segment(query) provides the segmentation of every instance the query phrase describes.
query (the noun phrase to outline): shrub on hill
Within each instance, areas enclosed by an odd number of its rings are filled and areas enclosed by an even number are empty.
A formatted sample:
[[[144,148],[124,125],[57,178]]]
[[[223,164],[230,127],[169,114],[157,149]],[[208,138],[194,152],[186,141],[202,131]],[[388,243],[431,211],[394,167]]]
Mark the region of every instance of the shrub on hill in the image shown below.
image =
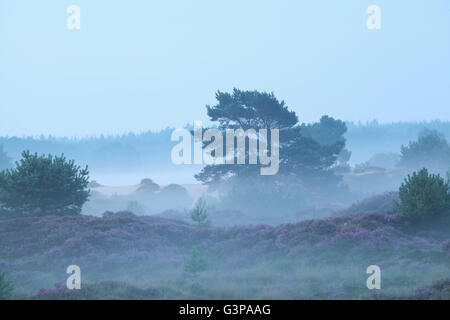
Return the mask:
[[[413,219],[420,219],[427,218],[433,215],[438,215],[450,211],[450,183],[445,181],[440,175],[429,174],[427,169],[424,168],[418,172],[415,172],[406,178],[400,187],[399,191],[399,195],[401,202],[397,207],[398,211],[403,214],[403,215]]]
[[[200,227],[207,227],[211,225],[211,220],[210,222],[209,217],[206,206],[206,202],[203,198],[199,198],[190,214],[192,220]]]

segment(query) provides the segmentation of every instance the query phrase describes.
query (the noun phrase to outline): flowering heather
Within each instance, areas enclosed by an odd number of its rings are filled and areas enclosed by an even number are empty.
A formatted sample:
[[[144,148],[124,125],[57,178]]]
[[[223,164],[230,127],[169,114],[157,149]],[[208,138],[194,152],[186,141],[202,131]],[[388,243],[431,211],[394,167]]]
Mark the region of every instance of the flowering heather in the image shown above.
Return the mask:
[[[166,296],[164,290],[152,288],[148,289],[141,289],[123,282],[107,281],[89,285],[87,285],[80,290],[68,290],[64,284],[56,283],[52,289],[41,289],[30,297],[34,300],[94,300],[98,299],[107,300],[121,300],[128,299],[132,300],[151,299],[162,299]]]
[[[55,283],[65,283],[67,266],[73,264],[80,266],[84,283],[107,283],[114,281],[119,293],[111,298],[123,298],[122,292],[129,292],[132,297],[133,288],[116,284],[124,282],[139,288],[165,288],[161,294],[155,294],[153,298],[203,298],[195,295],[204,291],[197,288],[191,293],[191,284],[186,284],[182,293],[173,288],[183,287],[183,265],[193,247],[202,249],[210,267],[199,276],[209,277],[218,287],[207,285],[209,298],[257,298],[287,298],[324,297],[329,290],[337,292],[327,296],[344,297],[355,297],[357,284],[345,285],[346,281],[364,283],[365,269],[369,264],[380,264],[384,268],[391,268],[392,281],[403,287],[412,288],[425,283],[426,279],[416,282],[398,281],[395,269],[410,272],[422,277],[436,268],[435,275],[443,278],[449,273],[450,257],[443,252],[443,241],[448,238],[448,227],[441,229],[413,229],[400,215],[383,212],[371,212],[304,221],[275,227],[266,225],[238,226],[223,228],[199,228],[180,221],[149,216],[139,217],[126,212],[117,214],[109,213],[102,217],[82,216],[56,216],[32,217],[0,221],[0,268],[7,272],[18,291],[24,294],[31,294],[42,288],[49,288]],[[44,290],[36,294],[35,298],[56,297],[67,298],[65,290],[58,287],[48,292]],[[325,276],[339,265],[350,273],[349,279],[336,282],[338,278]],[[93,288],[81,294],[80,298],[107,297],[107,291],[93,294]],[[293,281],[299,281],[312,292],[299,293],[291,287]],[[241,296],[232,296],[229,292],[240,292],[243,283],[254,288]],[[325,282],[322,287],[310,280],[323,277]],[[138,292],[145,298],[152,298],[144,292]],[[233,289],[225,290],[230,285],[238,286]],[[366,293],[364,285],[360,290]]]
[[[446,278],[448,279],[441,280],[434,283],[433,285],[416,289],[413,294],[408,298],[418,300],[450,300],[450,278]]]
[[[450,255],[450,239],[446,240],[442,245],[442,248],[444,251]]]

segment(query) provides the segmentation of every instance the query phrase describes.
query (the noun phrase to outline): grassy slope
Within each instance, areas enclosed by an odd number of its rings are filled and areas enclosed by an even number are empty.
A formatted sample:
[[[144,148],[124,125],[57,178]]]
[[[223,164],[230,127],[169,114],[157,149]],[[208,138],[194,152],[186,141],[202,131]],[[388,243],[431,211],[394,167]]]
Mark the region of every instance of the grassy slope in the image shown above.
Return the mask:
[[[7,272],[16,287],[19,296],[28,297],[41,288],[52,288],[55,283],[65,283],[67,276],[65,272],[67,265],[78,264],[82,271],[83,289],[77,293],[79,298],[174,298],[232,298],[239,299],[278,298],[299,299],[407,297],[418,287],[428,286],[450,276],[450,253],[444,243],[450,236],[450,218],[419,225],[411,225],[397,215],[377,212],[367,212],[273,227],[264,225],[201,229],[178,221],[150,217],[116,216],[100,218],[86,216],[70,217],[53,216],[0,221],[0,268]],[[207,264],[207,270],[195,276],[183,273],[183,265],[193,247],[199,248]],[[366,289],[366,267],[374,263],[382,268],[382,290],[375,292]],[[63,288],[40,292],[36,297],[66,297]]]

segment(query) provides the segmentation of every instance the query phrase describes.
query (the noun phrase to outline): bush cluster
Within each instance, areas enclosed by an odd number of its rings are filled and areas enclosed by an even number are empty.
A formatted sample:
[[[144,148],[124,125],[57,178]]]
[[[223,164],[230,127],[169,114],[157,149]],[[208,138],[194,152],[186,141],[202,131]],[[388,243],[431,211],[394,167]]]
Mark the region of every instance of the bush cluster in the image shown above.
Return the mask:
[[[438,215],[448,212],[450,209],[450,185],[449,181],[445,181],[440,175],[433,174],[429,174],[428,170],[424,168],[418,172],[415,172],[407,177],[399,188],[399,195],[401,202],[397,207],[397,208],[403,215],[412,219],[423,219],[431,216]]]
[[[0,172],[0,211],[6,216],[33,216],[53,214],[68,215],[79,214],[90,193],[88,189],[89,179],[89,172],[87,167],[83,169],[76,165],[73,160],[67,160],[64,155],[60,156],[45,155],[39,156],[28,151],[22,152],[22,159],[16,165],[15,169],[8,169]]]

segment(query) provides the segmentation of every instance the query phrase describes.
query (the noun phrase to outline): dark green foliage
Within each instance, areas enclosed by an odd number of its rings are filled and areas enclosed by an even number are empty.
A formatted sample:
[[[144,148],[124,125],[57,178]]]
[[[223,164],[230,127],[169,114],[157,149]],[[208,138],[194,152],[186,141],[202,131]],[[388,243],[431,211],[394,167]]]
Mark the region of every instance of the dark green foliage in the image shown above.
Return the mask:
[[[397,208],[403,215],[413,219],[423,219],[434,215],[438,215],[450,211],[450,184],[438,175],[428,173],[428,170],[424,168],[418,172],[415,172],[407,177],[400,187],[399,191],[399,195],[401,202]]]
[[[399,165],[401,167],[409,169],[417,169],[425,167],[435,172],[445,173],[450,162],[450,147],[443,134],[435,130],[429,130],[425,129],[420,133],[417,141],[410,142],[408,146],[402,146],[401,151],[401,157]]]
[[[318,182],[323,179],[324,174],[329,179],[327,172],[332,173],[328,170],[336,163],[338,156],[345,146],[345,140],[338,140],[336,143],[328,145],[322,145],[311,138],[303,136],[301,129],[297,126],[285,134],[286,138],[280,149],[280,172],[289,175],[294,175],[310,183]],[[334,181],[326,180],[333,185]]]
[[[192,211],[191,212],[191,218],[198,226],[203,227],[207,227],[211,225],[211,223],[209,219],[208,218],[208,214],[206,206],[206,202],[203,198],[199,198],[196,203]]]
[[[323,115],[318,123],[306,124],[301,124],[301,135],[310,138],[321,145],[322,155],[325,153],[325,157],[320,156],[320,160],[314,161],[319,164],[322,159],[327,159],[331,161],[324,165],[323,169],[326,169],[336,164],[336,169],[345,171],[350,169],[348,162],[350,159],[352,154],[349,150],[344,149],[346,141],[344,137],[347,131],[347,127],[345,122],[333,118],[326,115]]]
[[[0,272],[0,300],[6,300],[11,298],[13,293],[14,288],[13,287],[11,283],[7,278],[5,274],[6,273]]]
[[[321,117],[320,122],[311,124],[302,124],[302,134],[307,137],[311,138],[317,142],[322,145],[332,145],[339,141],[345,141],[344,135],[347,131],[347,126],[343,121],[335,119],[326,115]]]
[[[261,93],[257,91],[242,91],[235,88],[232,94],[218,91],[215,96],[219,103],[213,107],[207,106],[207,111],[208,115],[212,121],[218,121],[221,129],[241,128],[245,130],[251,128],[256,129],[260,128],[271,129],[276,129],[289,128],[295,125],[299,121],[294,111],[289,111],[283,100],[279,102],[273,94],[264,93],[266,92]]]
[[[4,151],[3,149],[3,145],[0,145],[0,171],[6,169],[7,169],[11,167],[11,160]]]
[[[0,173],[0,203],[2,210],[14,216],[43,215],[53,214],[68,215],[79,214],[83,205],[87,200],[89,196],[88,183],[89,185],[89,172],[87,167],[83,169],[76,165],[73,160],[68,161],[64,156],[41,155],[33,154],[25,150],[22,154],[22,159],[16,163],[16,168],[6,170]]]
[[[214,106],[207,106],[207,113],[211,121],[218,122],[218,128],[223,131],[230,129],[241,129],[245,130],[252,129],[256,130],[263,129],[267,129],[269,133],[271,129],[278,129],[281,131],[280,136],[280,143],[283,139],[283,132],[291,129],[297,124],[298,120],[297,116],[294,111],[289,111],[283,100],[279,102],[274,95],[269,93],[254,91],[242,91],[235,88],[232,93],[217,92],[216,97],[218,104]],[[211,185],[225,180],[231,176],[260,176],[260,165],[232,165],[225,164],[221,165],[209,165],[203,168],[201,172],[194,177],[204,183]]]
[[[210,121],[218,121],[218,128],[222,130],[231,129],[268,129],[280,129],[280,165],[278,177],[284,181],[283,176],[295,176],[301,179],[305,183],[314,183],[322,181],[334,175],[330,169],[336,162],[345,145],[343,135],[346,131],[345,123],[327,116],[323,116],[320,123],[311,125],[297,125],[298,121],[297,115],[293,111],[289,111],[284,101],[278,101],[273,94],[255,91],[243,91],[234,89],[232,94],[219,92],[215,95],[219,103],[214,106],[207,106],[207,111]],[[233,176],[244,177],[260,177],[260,165],[207,165],[200,173],[195,176],[197,180],[210,185],[216,184]],[[336,184],[340,181],[338,177],[331,177],[334,179],[326,181],[329,185]]]

